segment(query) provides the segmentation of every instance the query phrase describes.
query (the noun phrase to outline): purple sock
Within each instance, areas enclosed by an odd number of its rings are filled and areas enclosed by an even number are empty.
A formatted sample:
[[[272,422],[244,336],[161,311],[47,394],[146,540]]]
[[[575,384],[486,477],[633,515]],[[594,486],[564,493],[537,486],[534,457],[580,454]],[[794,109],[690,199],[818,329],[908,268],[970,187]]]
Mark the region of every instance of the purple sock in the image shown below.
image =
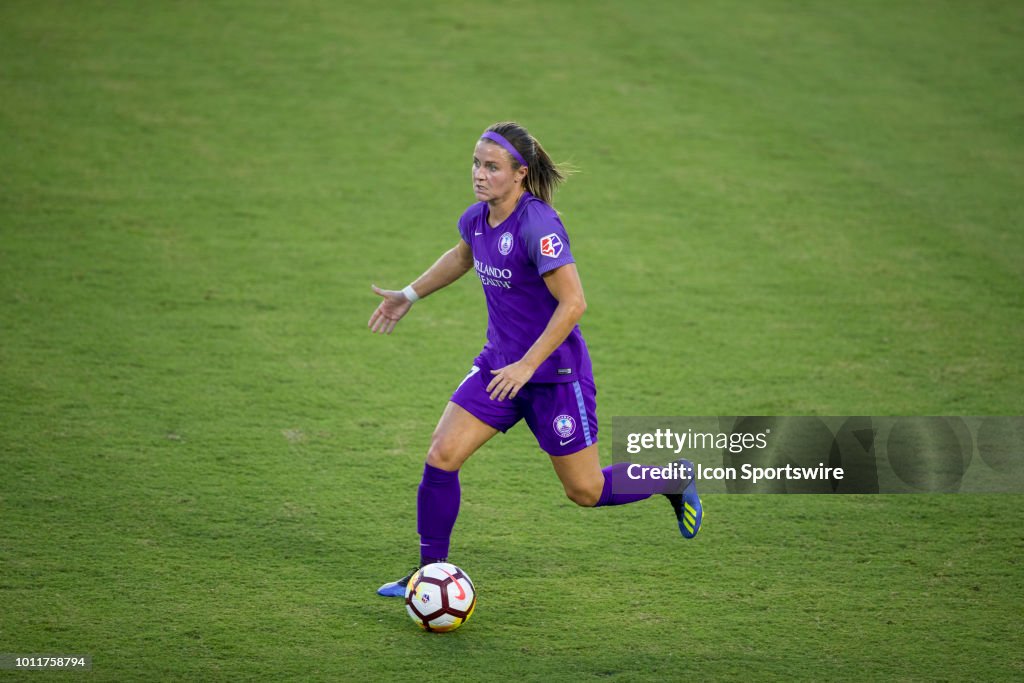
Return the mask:
[[[657,480],[646,478],[632,478],[627,475],[627,471],[632,463],[622,462],[603,468],[604,484],[600,498],[594,507],[610,506],[626,504],[643,500],[655,494],[664,493],[674,493],[679,491],[679,482],[674,480]],[[653,469],[649,466],[635,466],[633,472],[634,476],[640,477],[642,472]]]
[[[446,559],[448,555],[450,538],[459,511],[461,490],[457,471],[450,472],[425,464],[423,477],[418,490],[418,512],[417,529],[421,539],[420,547],[421,563]]]

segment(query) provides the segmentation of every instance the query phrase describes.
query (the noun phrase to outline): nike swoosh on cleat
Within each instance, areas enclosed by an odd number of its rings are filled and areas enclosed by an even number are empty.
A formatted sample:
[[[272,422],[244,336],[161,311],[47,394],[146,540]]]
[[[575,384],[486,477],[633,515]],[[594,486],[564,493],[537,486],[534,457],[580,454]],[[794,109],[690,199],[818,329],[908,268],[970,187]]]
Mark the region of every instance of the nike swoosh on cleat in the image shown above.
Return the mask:
[[[464,589],[459,582],[458,579],[446,570],[442,569],[442,571],[450,577],[459,591],[459,595],[455,596],[457,600],[462,600],[466,598],[466,593]]]

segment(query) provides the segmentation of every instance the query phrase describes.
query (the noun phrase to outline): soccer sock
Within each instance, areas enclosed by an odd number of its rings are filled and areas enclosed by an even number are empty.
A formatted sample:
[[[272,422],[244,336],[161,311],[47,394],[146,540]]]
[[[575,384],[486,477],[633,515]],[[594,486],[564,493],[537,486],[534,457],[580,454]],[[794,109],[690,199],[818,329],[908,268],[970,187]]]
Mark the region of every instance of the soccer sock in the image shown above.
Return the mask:
[[[458,471],[450,472],[425,464],[423,477],[418,490],[418,510],[417,529],[421,539],[420,548],[421,564],[447,559],[451,534],[459,511],[461,491],[458,476]]]
[[[609,506],[626,504],[643,500],[655,494],[664,493],[677,493],[680,489],[680,482],[675,480],[652,479],[642,476],[653,467],[647,466],[636,466],[633,473],[637,478],[632,478],[627,475],[627,471],[632,463],[622,462],[603,468],[604,483],[601,495],[595,507]]]

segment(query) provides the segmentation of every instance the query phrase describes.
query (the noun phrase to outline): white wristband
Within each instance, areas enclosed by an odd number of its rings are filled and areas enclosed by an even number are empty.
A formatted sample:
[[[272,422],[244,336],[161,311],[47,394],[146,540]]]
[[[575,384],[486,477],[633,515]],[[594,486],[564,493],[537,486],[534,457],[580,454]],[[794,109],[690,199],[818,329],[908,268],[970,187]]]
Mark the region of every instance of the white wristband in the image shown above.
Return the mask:
[[[417,302],[421,297],[417,295],[411,284],[405,287],[402,291],[403,295],[412,303]]]

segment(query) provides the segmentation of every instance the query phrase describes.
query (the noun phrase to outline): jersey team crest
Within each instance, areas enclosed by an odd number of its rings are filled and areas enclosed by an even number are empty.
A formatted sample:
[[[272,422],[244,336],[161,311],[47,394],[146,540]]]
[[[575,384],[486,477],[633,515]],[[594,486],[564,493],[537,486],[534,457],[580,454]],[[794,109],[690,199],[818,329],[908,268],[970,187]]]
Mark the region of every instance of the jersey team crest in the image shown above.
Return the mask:
[[[498,248],[501,255],[508,255],[512,250],[514,245],[512,233],[506,232],[501,235]]]
[[[540,251],[542,255],[553,258],[557,258],[561,253],[563,248],[563,244],[560,238],[557,234],[553,233],[540,238]]]
[[[552,424],[555,431],[563,439],[573,435],[576,429],[576,423],[572,416],[562,414],[556,417]]]

